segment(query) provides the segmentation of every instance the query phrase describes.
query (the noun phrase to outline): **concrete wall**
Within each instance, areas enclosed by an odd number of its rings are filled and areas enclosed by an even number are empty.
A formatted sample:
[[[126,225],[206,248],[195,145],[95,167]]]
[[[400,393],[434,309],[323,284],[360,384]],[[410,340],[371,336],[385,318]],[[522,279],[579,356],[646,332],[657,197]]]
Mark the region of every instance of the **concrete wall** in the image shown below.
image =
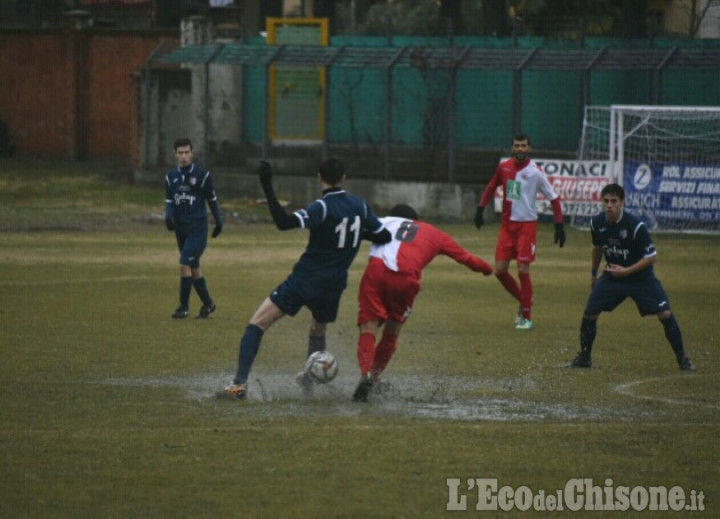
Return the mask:
[[[484,186],[425,182],[391,182],[349,178],[344,185],[348,191],[365,199],[379,216],[384,216],[393,205],[400,203],[406,203],[414,207],[422,218],[430,220],[460,220],[471,221]],[[291,209],[303,207],[320,196],[320,185],[316,177],[306,177],[275,175],[273,184],[279,199],[288,202]],[[256,175],[212,169],[213,181],[222,205],[222,197],[237,196],[253,199],[264,199],[264,195]],[[135,174],[135,183],[156,184],[160,190],[165,172],[161,170],[137,170]],[[486,213],[490,220],[494,217],[489,209]]]
[[[207,162],[207,156],[220,154],[242,141],[242,104],[237,101],[242,98],[242,67],[215,65],[183,65],[176,69],[158,69],[153,71],[150,92],[148,117],[150,124],[142,129],[141,142],[145,140],[145,130],[149,128],[147,156],[138,164],[155,166],[174,163],[173,144],[178,137],[189,137],[192,141],[196,159],[200,163]],[[182,46],[205,43],[211,41],[225,42],[215,39],[215,30],[208,19],[198,15],[183,19],[180,29],[180,42]]]

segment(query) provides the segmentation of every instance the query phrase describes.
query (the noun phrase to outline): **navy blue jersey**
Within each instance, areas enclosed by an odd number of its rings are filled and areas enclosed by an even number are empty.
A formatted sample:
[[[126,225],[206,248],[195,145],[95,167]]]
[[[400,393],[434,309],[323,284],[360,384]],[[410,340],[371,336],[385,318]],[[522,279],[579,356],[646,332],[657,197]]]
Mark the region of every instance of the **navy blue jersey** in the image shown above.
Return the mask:
[[[207,222],[207,215],[206,202],[210,205],[217,224],[220,217],[217,204],[217,198],[213,186],[209,171],[203,169],[193,163],[188,167],[182,168],[178,167],[166,174],[166,219],[171,219],[179,226],[201,222]]]
[[[601,248],[607,263],[628,267],[647,257],[652,257],[656,256],[656,250],[648,230],[644,223],[633,215],[624,210],[618,222],[614,223],[609,223],[604,212],[591,218],[590,226],[593,246]],[[654,276],[652,264],[650,266],[622,279],[628,281],[648,278]]]
[[[310,230],[309,242],[305,251],[294,267],[292,275],[296,281],[312,287],[316,290],[343,290],[347,283],[347,272],[359,249],[363,231],[376,233],[382,230],[382,224],[362,199],[348,194],[340,188],[331,188],[325,192],[322,198],[315,201],[305,208],[294,213],[301,223],[301,227]]]

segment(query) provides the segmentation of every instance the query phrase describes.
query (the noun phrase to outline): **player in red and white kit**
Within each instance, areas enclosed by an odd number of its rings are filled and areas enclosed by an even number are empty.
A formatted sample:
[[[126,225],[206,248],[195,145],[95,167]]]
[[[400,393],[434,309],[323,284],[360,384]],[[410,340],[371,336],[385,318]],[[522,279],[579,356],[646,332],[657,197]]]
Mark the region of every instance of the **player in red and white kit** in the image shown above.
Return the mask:
[[[530,275],[530,264],[535,261],[537,229],[537,213],[535,201],[538,193],[542,193],[551,202],[555,225],[554,242],[562,248],[566,240],[563,223],[563,215],[559,197],[553,189],[541,167],[529,158],[530,140],[526,135],[516,135],[512,142],[511,158],[500,163],[482,195],[477,208],[474,223],[479,230],[484,223],[483,216],[484,208],[492,199],[497,188],[501,186],[503,190],[503,198],[501,224],[495,252],[495,275],[507,291],[519,302],[520,306],[515,322],[515,328],[519,330],[528,330],[533,328],[531,313],[533,301],[533,287]],[[508,272],[509,264],[514,259],[517,263],[519,282]]]
[[[360,334],[358,342],[358,361],[361,373],[361,380],[353,395],[353,401],[366,402],[369,393],[395,352],[400,331],[410,314],[414,300],[419,291],[422,270],[437,256],[441,254],[448,256],[472,270],[488,276],[493,272],[492,266],[482,259],[472,254],[456,243],[449,235],[429,224],[418,221],[418,215],[412,207],[402,204],[391,209],[390,216],[380,219],[392,236],[392,240],[384,245],[371,245],[369,261],[360,283],[358,324]],[[382,325],[383,331],[380,341],[376,343],[376,334]]]

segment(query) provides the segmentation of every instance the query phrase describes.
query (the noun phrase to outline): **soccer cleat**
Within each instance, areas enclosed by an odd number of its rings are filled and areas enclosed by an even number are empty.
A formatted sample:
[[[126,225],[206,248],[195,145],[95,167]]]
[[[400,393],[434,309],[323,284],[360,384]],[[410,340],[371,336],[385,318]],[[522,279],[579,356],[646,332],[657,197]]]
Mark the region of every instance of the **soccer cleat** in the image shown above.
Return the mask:
[[[364,377],[362,378],[355,391],[352,396],[352,400],[355,402],[368,402],[368,395],[373,386],[375,381],[374,377],[370,372]]]
[[[514,324],[516,325],[520,323],[523,319],[522,309],[520,308],[519,308],[515,318]]]
[[[533,329],[533,325],[532,321],[521,317],[519,321],[517,323],[515,327],[516,330],[529,330]]]
[[[300,388],[302,393],[303,397],[311,397],[313,394],[313,382],[308,373],[304,371],[300,372],[296,375],[296,381]]]
[[[216,397],[219,399],[228,400],[245,400],[247,395],[247,388],[246,384],[231,384],[222,391],[216,393]]]
[[[568,367],[573,368],[592,368],[592,361],[591,356],[589,353],[581,351],[568,365]]]
[[[679,369],[685,371],[696,371],[696,368],[693,362],[687,357],[683,357],[681,361],[679,363]]]
[[[207,319],[211,313],[215,312],[216,308],[216,305],[212,302],[208,305],[203,305],[199,313],[196,318],[197,319]]]
[[[174,311],[174,312],[171,317],[174,319],[184,319],[188,317],[189,313],[189,312],[188,308],[181,306]]]

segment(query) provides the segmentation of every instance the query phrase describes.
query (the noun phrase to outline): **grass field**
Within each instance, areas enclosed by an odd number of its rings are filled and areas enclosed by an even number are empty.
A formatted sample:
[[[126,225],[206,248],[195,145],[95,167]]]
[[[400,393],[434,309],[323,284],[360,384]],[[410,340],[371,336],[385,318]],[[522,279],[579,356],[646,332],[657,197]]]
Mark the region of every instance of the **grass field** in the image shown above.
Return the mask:
[[[680,515],[717,517],[720,507],[720,386],[718,355],[720,344],[720,237],[656,234],[657,271],[668,292],[697,373],[680,373],[656,318],[640,319],[631,301],[600,319],[592,371],[563,368],[578,348],[578,328],[589,285],[589,233],[570,229],[564,249],[553,248],[551,225],[541,226],[538,260],[533,267],[536,330],[516,333],[512,325],[516,306],[495,279],[475,275],[446,258],[439,258],[425,271],[423,288],[385,377],[393,389],[365,406],[349,401],[358,376],[355,359],[357,287],[368,249],[365,245],[353,267],[338,321],[329,331],[328,346],[340,361],[340,375],[305,401],[293,383],[306,351],[307,313],[282,320],[267,333],[255,365],[247,403],[216,401],[212,395],[229,381],[235,369],[238,340],[256,305],[286,276],[307,242],[305,231],[279,232],[265,221],[249,224],[266,210],[243,200],[220,199],[229,221],[222,236],[210,243],[202,265],[219,310],[206,321],[169,319],[178,302],[175,241],[162,225],[163,190],[123,185],[100,165],[0,160],[0,343],[2,347],[0,409],[0,517],[437,517],[448,513],[445,507],[464,498],[468,511],[454,514],[513,518],[519,512],[477,512],[478,489],[468,489],[468,478],[498,478],[498,486],[529,487],[533,493],[557,494],[572,478],[591,478],[597,487],[676,486],[703,494],[705,513],[685,511]],[[440,225],[471,251],[491,260],[497,225],[478,231],[469,223]],[[669,513],[629,510],[627,516],[658,517]],[[460,478],[458,495],[452,496],[447,478]],[[190,312],[200,309],[195,294]],[[590,517],[618,514],[595,511]]]

